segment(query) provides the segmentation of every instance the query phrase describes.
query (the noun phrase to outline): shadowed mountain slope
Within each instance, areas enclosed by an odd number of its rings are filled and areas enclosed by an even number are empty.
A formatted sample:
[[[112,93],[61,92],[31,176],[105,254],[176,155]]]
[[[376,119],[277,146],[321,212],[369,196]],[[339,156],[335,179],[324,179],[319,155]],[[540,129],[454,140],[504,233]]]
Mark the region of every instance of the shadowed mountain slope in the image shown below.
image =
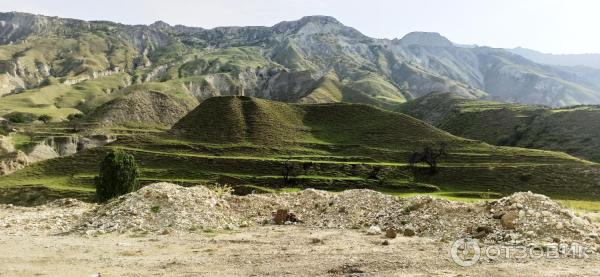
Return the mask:
[[[493,144],[562,151],[572,155],[598,162],[600,161],[600,120],[600,106],[578,106],[553,109],[541,106],[509,104],[460,98],[451,93],[433,93],[401,105],[399,111],[421,119],[458,136],[480,140]]]

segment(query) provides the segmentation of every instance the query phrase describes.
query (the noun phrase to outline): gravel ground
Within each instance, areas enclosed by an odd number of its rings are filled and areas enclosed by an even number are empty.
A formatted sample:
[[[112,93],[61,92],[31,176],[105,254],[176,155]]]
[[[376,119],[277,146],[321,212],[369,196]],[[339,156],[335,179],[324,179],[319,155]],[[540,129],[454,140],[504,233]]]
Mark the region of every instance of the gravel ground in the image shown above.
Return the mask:
[[[544,275],[548,276],[565,275],[599,276],[600,272],[596,222],[586,217],[579,217],[543,195],[519,193],[494,201],[475,204],[458,203],[427,197],[402,199],[368,190],[350,190],[338,193],[310,190],[293,193],[236,196],[202,187],[186,188],[159,182],[103,205],[91,204],[71,199],[58,200],[43,206],[33,207],[0,206],[0,276],[31,276],[36,275],[59,276],[146,276],[151,275],[204,276],[295,275],[311,276],[320,275],[474,275]],[[451,258],[449,251],[457,238],[475,238],[479,247],[522,246],[548,253],[551,244],[584,245],[590,254],[584,257],[562,256],[558,259],[549,258],[483,257],[474,266],[460,267]],[[280,208],[294,214],[285,225],[275,225],[274,214]],[[385,234],[397,233],[392,239]]]
[[[449,244],[428,238],[416,237],[398,237],[390,240],[382,236],[370,236],[359,230],[310,228],[302,226],[255,226],[232,231],[217,231],[212,233],[192,232],[178,234],[135,236],[113,233],[89,237],[74,235],[53,236],[49,235],[34,235],[27,233],[7,234],[0,230],[0,276],[285,276],[464,276],[600,276],[600,271],[598,254],[586,259],[567,258],[563,259],[509,260],[483,261],[471,267],[460,267],[451,260],[448,253]],[[382,245],[385,240],[389,241],[388,245]]]

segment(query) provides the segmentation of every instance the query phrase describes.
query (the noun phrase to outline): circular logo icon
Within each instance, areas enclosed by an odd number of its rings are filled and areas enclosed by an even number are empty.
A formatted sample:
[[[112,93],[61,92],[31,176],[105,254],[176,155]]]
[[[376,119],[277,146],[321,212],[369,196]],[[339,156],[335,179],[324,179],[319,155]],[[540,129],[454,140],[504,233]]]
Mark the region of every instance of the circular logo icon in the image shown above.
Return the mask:
[[[477,241],[470,238],[462,238],[455,241],[452,245],[450,251],[450,255],[452,259],[456,264],[460,266],[465,267],[471,266],[477,263],[480,258],[481,250]]]

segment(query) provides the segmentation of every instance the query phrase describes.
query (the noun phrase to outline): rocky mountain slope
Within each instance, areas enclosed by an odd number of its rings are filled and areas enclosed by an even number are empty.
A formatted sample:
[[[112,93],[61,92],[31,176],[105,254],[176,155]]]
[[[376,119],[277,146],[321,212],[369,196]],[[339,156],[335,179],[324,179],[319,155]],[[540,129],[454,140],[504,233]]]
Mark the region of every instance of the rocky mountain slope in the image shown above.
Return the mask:
[[[600,69],[600,54],[553,54],[543,53],[535,50],[519,47],[511,49],[506,49],[509,51],[524,57],[538,63],[551,65],[566,66],[573,66],[571,67],[579,66],[592,67],[590,68]]]
[[[357,102],[389,107],[433,91],[449,91],[467,98],[487,98],[501,101],[531,103],[553,106],[600,103],[599,84],[559,68],[540,65],[504,50],[484,47],[469,48],[456,46],[441,35],[433,33],[411,33],[400,39],[388,40],[370,38],[330,17],[311,16],[295,21],[282,22],[270,27],[222,27],[211,29],[169,25],[163,22],[134,26],[102,21],[85,21],[19,13],[0,13],[0,92],[6,105],[0,105],[0,115],[17,111],[37,114],[50,113],[59,121],[75,112],[89,113],[100,105],[131,92],[127,87],[137,84],[137,91],[156,90],[170,95],[183,94],[201,101],[211,96],[226,95],[244,95],[289,102]]]
[[[458,136],[485,141],[492,144],[562,151],[572,155],[595,161],[600,163],[600,106],[578,106],[552,109],[542,106],[509,104],[460,98],[450,93],[433,93],[401,105],[399,111],[423,120],[451,133]]]

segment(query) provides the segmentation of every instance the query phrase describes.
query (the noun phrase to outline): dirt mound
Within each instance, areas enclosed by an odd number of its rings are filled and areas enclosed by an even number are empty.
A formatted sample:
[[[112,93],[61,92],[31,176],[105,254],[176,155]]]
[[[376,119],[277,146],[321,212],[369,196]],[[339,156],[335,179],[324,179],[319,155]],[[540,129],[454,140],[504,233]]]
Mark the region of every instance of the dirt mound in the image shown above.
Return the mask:
[[[116,231],[120,232],[129,231],[145,231],[162,232],[167,229],[184,230],[192,230],[196,228],[213,229],[227,228],[230,224],[240,225],[240,218],[232,214],[228,206],[228,202],[214,191],[202,186],[187,188],[168,183],[156,183],[145,187],[135,192],[123,196],[105,205],[101,206],[87,217],[86,221],[81,227],[86,231],[103,233]]]
[[[599,243],[596,228],[588,219],[582,218],[545,196],[531,193],[517,193],[496,201],[471,204],[459,203],[423,196],[404,199],[368,190],[349,190],[337,193],[309,189],[294,193],[236,196],[202,187],[186,188],[167,183],[158,183],[143,188],[136,192],[125,195],[106,205],[102,206],[86,215],[84,222],[76,229],[89,234],[111,232],[145,231],[162,233],[174,231],[229,229],[261,224],[273,224],[273,213],[278,209],[286,209],[295,214],[302,224],[312,227],[361,229],[376,225],[384,230],[391,227],[404,233],[443,239],[451,239],[470,236],[492,243],[525,244],[547,242],[572,242]]]

